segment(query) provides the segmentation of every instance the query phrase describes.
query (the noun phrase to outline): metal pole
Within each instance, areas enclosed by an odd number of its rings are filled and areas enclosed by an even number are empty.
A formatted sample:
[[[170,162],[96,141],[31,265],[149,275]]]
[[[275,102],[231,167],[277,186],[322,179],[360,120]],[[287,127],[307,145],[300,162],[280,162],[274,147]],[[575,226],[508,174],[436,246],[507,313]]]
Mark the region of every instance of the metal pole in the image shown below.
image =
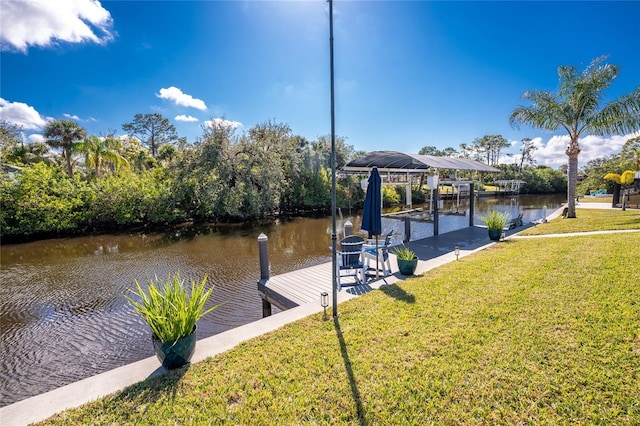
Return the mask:
[[[327,0],[329,4],[329,20],[330,42],[330,87],[331,119],[331,169],[332,177],[331,181],[332,223],[332,232],[331,236],[332,244],[332,274],[333,318],[337,317],[338,313],[337,308],[337,279],[336,275],[337,265],[337,257],[336,253],[337,249],[336,211],[336,165],[335,142],[335,120],[334,97],[334,65],[333,42],[333,0]]]

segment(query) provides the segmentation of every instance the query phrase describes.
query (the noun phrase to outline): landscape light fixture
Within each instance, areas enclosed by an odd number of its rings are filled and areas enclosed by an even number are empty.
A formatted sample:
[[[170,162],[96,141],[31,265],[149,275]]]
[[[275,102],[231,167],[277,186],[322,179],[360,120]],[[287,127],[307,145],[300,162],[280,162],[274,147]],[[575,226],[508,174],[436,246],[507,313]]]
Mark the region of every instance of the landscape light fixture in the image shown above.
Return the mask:
[[[328,306],[328,293],[326,292],[322,292],[321,295],[321,306],[322,306],[324,310],[324,314],[323,319],[324,320],[326,321],[328,319],[326,311],[326,309]]]
[[[504,231],[502,231],[500,239],[502,241],[504,241],[506,237],[506,235]]]
[[[459,260],[460,248],[459,246],[455,246],[454,250],[456,258],[456,260]]]

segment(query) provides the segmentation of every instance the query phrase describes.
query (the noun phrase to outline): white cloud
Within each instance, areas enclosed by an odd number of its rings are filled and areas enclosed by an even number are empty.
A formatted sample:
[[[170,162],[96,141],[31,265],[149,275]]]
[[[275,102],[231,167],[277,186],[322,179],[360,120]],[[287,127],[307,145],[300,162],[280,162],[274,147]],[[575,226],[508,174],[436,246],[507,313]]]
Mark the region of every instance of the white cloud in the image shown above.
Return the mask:
[[[30,142],[40,142],[44,143],[45,141],[45,139],[43,135],[41,134],[30,134],[28,138]]]
[[[155,96],[163,99],[167,99],[173,101],[178,105],[187,107],[191,107],[202,110],[206,110],[206,106],[205,102],[199,99],[194,98],[190,95],[183,93],[182,90],[174,86],[168,88],[164,88],[160,89],[160,93]]]
[[[28,1],[20,0],[2,0],[2,13],[0,19],[0,38],[1,50],[15,50],[26,52],[30,46],[48,47],[59,41],[76,43],[89,42],[104,44],[114,39],[111,31],[112,21],[110,13],[96,0],[32,0]]]
[[[214,118],[211,120],[205,121],[205,125],[212,128],[228,128],[235,129],[239,127],[243,127],[241,122],[227,120],[223,118]]]
[[[63,116],[70,119],[78,121],[82,121],[81,120],[77,115],[71,115],[67,113],[64,113]]]
[[[35,130],[43,128],[46,124],[46,120],[42,118],[38,112],[33,107],[21,102],[10,102],[0,97],[0,119],[16,125],[25,130]]]
[[[619,153],[625,142],[639,133],[621,136],[617,135],[608,137],[596,136],[587,136],[579,140],[581,151],[578,158],[580,169],[590,161],[599,158],[609,157]],[[545,144],[540,136],[533,139],[534,145],[538,149],[533,153],[533,157],[537,165],[545,165],[557,169],[568,161],[565,151],[570,139],[568,135],[551,137]]]
[[[184,115],[179,115],[175,117],[176,122],[177,121],[190,122],[195,122],[199,121],[196,117]]]

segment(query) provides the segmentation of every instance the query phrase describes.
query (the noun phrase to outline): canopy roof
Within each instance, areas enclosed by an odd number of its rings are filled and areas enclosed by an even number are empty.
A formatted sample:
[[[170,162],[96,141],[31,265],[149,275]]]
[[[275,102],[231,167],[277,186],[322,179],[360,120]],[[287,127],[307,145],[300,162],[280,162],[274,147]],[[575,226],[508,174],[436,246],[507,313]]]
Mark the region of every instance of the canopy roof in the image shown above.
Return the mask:
[[[499,172],[500,170],[480,162],[468,159],[414,154],[407,154],[395,151],[372,151],[361,156],[351,161],[341,169],[342,171],[349,172],[366,172],[375,166],[380,172],[411,173],[424,173],[430,168],[482,171],[491,172]]]

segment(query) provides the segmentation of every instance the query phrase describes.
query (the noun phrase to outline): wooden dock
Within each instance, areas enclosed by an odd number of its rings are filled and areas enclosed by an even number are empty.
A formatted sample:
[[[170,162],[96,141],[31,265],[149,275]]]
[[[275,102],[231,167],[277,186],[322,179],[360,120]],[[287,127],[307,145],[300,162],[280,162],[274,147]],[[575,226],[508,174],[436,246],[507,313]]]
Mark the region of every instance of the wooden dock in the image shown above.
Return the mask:
[[[271,314],[271,304],[282,310],[286,310],[298,306],[320,300],[322,292],[332,293],[332,276],[331,272],[332,266],[332,262],[326,262],[317,265],[293,271],[268,278],[258,280],[258,291],[263,301],[263,316],[267,316]]]

